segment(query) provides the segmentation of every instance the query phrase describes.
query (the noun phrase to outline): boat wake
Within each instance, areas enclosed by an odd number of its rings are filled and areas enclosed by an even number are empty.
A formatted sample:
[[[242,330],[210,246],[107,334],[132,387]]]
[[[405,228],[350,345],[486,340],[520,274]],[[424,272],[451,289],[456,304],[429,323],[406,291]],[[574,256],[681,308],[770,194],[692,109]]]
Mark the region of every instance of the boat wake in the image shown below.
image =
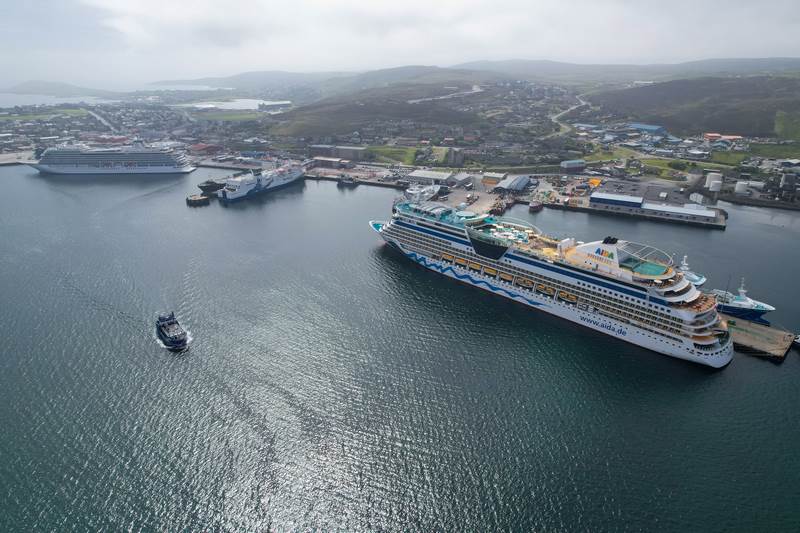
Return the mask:
[[[193,342],[194,338],[189,330],[186,330],[187,340],[185,348],[178,350],[172,349],[165,345],[163,341],[159,338],[157,334],[153,334],[152,338],[161,348],[166,349],[172,351],[176,353],[182,353],[187,351]]]

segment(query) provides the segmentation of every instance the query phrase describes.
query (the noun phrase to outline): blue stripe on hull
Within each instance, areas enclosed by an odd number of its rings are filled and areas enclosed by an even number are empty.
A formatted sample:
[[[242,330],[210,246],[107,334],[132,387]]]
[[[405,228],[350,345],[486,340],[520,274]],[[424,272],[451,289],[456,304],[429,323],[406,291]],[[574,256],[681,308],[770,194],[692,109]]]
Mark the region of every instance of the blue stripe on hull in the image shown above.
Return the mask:
[[[718,312],[724,313],[733,317],[768,325],[770,323],[762,317],[768,311],[749,309],[745,309],[734,307],[730,307],[723,304],[718,304]]]
[[[402,252],[410,259],[430,269],[443,274],[450,272],[457,279],[463,281],[467,281],[476,286],[484,286],[493,292],[504,294],[512,298],[520,298],[526,301],[530,305],[538,307],[547,307],[547,305],[530,299],[520,294],[510,291],[503,287],[499,287],[492,284],[481,278],[476,278],[468,274],[464,274],[460,273],[451,266],[445,266],[428,260],[425,256],[417,254],[413,252]]]

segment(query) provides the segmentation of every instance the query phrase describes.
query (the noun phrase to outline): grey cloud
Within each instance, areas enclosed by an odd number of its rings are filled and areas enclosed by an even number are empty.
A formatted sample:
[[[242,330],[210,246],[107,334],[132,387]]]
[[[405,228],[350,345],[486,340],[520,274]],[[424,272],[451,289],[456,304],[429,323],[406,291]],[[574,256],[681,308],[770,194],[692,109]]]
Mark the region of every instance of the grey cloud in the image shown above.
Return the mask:
[[[294,0],[288,3],[271,0],[191,0],[46,0],[34,2],[6,2],[0,24],[0,67],[15,79],[55,77],[80,84],[118,78],[130,81],[227,74],[256,69],[307,70],[359,70],[406,64],[450,64],[479,59],[527,58],[582,62],[672,62],[714,57],[800,56],[800,11],[795,0],[784,0],[707,2],[692,0],[464,0],[406,0],[402,2],[347,0]]]

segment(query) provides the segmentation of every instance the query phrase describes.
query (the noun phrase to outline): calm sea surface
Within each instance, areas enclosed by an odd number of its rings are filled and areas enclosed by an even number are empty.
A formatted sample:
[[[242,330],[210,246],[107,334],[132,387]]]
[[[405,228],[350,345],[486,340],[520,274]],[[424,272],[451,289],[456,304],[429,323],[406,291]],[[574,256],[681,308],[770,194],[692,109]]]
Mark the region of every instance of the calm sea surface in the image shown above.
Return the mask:
[[[793,351],[781,366],[739,354],[727,369],[714,371],[640,349],[427,272],[383,246],[366,221],[387,216],[395,191],[364,187],[345,191],[328,182],[309,182],[233,207],[187,208],[183,200],[211,171],[170,178],[42,178],[24,166],[0,168],[0,531],[250,531],[307,529],[457,531],[759,531],[800,529],[800,357]],[[558,235],[574,234],[585,240],[612,235],[647,242],[689,258],[693,268],[710,276],[709,287],[734,287],[746,275],[753,296],[777,306],[773,321],[800,330],[800,216],[731,206],[730,226],[726,232],[545,210],[530,218],[523,207],[510,213]],[[194,338],[188,354],[169,354],[155,341],[153,319],[160,310],[175,310]]]

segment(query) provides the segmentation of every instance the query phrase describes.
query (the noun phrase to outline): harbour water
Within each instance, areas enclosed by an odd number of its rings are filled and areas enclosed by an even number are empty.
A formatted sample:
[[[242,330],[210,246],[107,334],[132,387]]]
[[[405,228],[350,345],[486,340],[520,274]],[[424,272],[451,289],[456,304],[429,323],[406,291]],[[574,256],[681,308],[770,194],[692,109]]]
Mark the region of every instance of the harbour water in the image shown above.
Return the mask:
[[[113,102],[114,100],[88,96],[60,97],[45,95],[36,95],[5,93],[0,93],[0,108],[8,108],[17,106],[40,105],[75,104],[90,104],[92,105]]]
[[[183,203],[197,183],[221,173],[206,168],[180,177],[46,178],[25,167],[0,167],[0,339],[0,530],[264,531],[274,530],[571,531],[797,530],[800,526],[800,423],[800,358],[795,351],[780,365],[738,354],[728,368],[715,371],[648,352],[427,272],[382,245],[366,222],[387,217],[395,190],[366,187],[340,189],[334,183],[309,181],[244,203],[190,208]],[[693,268],[709,276],[709,287],[735,287],[743,274],[754,297],[778,307],[770,318],[792,330],[800,329],[799,292],[794,265],[800,264],[800,215],[731,206],[728,230],[719,231],[550,210],[530,216],[522,205],[508,215],[529,219],[550,233],[592,239],[612,235],[653,244],[689,258]],[[157,345],[153,323],[157,312],[174,310],[194,339],[187,354],[174,355]]]
[[[291,101],[273,101],[258,99],[236,98],[224,101],[208,101],[180,104],[175,107],[188,107],[200,109],[244,110],[253,110],[258,109],[261,104],[269,106],[284,105],[290,105]]]

